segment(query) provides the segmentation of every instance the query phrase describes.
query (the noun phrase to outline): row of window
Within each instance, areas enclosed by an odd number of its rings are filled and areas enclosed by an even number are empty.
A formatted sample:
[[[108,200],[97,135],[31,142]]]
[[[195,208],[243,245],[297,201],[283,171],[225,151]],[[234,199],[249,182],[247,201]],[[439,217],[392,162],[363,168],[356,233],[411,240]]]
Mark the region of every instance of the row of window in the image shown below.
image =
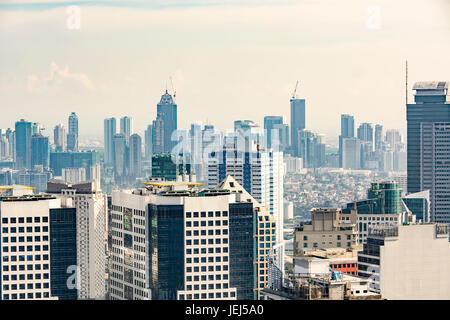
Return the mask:
[[[18,294],[14,294],[8,295],[10,294],[4,294],[3,296],[3,300],[7,300],[28,299],[34,299],[49,298],[49,292],[44,292],[42,293],[39,292],[35,293],[26,293],[28,294],[22,293]]]
[[[228,233],[228,229],[223,229],[221,233],[221,229],[217,229],[211,230],[212,229],[208,230],[208,234],[209,236],[218,235],[222,235],[220,234],[227,235]],[[206,230],[196,230],[192,231],[188,230],[186,232],[186,236],[197,236],[201,235],[202,236],[206,236]]]
[[[216,280],[217,281],[224,280],[228,280],[228,276],[229,275],[225,274],[223,276],[220,274],[212,275],[213,274],[206,276],[207,275],[195,276],[188,276],[186,277],[186,281],[189,282],[196,281],[194,282],[203,281],[212,281]]]
[[[15,275],[17,274],[7,275],[3,275],[2,279],[4,280],[2,281],[9,281],[11,278],[11,281],[17,281],[18,279],[21,281],[27,280],[31,280],[35,279],[36,280],[45,279],[49,279],[49,273],[45,273],[41,274],[27,274],[26,277],[28,279],[25,279],[25,274]]]
[[[211,266],[205,267],[207,266],[196,267],[198,266],[192,267],[186,267],[186,272],[188,273],[190,273],[195,272],[193,273],[201,272],[205,272],[224,271],[228,271],[228,265],[222,265],[224,266],[217,265],[215,266]]]
[[[191,294],[183,295],[185,294],[180,294],[179,298],[181,299],[179,300],[189,300],[196,299],[194,300],[201,299],[206,299],[229,298],[233,298],[236,296],[235,292],[230,292],[230,294],[227,293],[229,292],[220,293],[222,292],[219,292],[215,293],[207,293]]]
[[[207,221],[196,221],[190,222],[192,221],[187,221],[186,223],[186,227],[192,227],[192,226],[196,227],[201,226],[203,227],[207,225],[206,222]],[[221,220],[211,221],[212,220],[208,221],[208,226],[221,226]],[[228,220],[222,220],[222,224],[223,226],[227,226],[228,224]]]
[[[44,289],[48,289],[49,287],[49,283],[47,282],[42,283],[44,284],[38,283],[32,283],[22,284],[16,285],[18,284],[14,284],[8,285],[10,284],[4,284],[3,287],[3,291],[7,291],[12,290],[10,291],[21,290],[25,290],[40,289],[43,287]]]
[[[20,218],[13,217],[9,218],[5,217],[6,218],[2,218],[2,224],[15,223],[26,223],[31,223],[33,222],[33,218],[31,217],[26,217],[26,219],[23,217],[18,217]],[[34,217],[34,222],[36,223],[40,223],[41,221],[41,217]],[[48,217],[44,216],[43,218],[42,216],[42,222],[44,222],[44,223],[48,222]]]
[[[202,258],[196,257],[192,258],[186,258],[186,263],[206,263],[207,261],[206,257],[200,257]],[[214,260],[214,257],[208,257],[208,263],[212,263],[215,259],[215,262],[221,262],[223,259],[223,262],[228,262],[228,256],[224,256],[222,260],[222,257],[220,256],[216,256]]]
[[[2,237],[2,242],[5,243],[9,243],[9,242],[13,243],[17,242],[17,240],[21,243],[25,242],[25,236],[17,237],[13,236],[9,238],[7,237]],[[26,238],[26,242],[33,242],[33,237],[31,236],[27,236]],[[41,236],[34,236],[34,241],[36,242],[40,242],[41,240]],[[42,236],[42,241],[47,241],[49,240],[48,236]]]
[[[228,238],[222,238],[224,239],[217,238],[215,239],[200,239],[189,240],[191,239],[186,240],[186,244],[187,246],[194,245],[200,245],[198,244],[204,245],[209,244],[207,245],[220,244],[228,244]]]
[[[33,255],[28,255],[10,256],[6,256],[6,255],[2,257],[2,261],[4,262],[8,262],[10,261],[14,262],[19,261],[40,261],[41,259],[41,255],[35,255],[33,259]],[[43,260],[48,260],[48,255],[44,255],[42,256]]]
[[[20,266],[15,265],[7,266],[9,265],[5,265],[1,267],[4,272],[13,271],[25,271],[25,266],[25,265],[18,265]],[[26,269],[28,271],[37,270],[41,270],[41,266],[44,271],[49,269],[49,264],[43,264],[42,266],[39,264],[34,265],[32,264],[28,264],[30,265],[26,265]]]
[[[25,227],[10,227],[8,233],[8,228],[6,227],[2,227],[2,232],[3,234],[12,233],[17,233],[17,229],[18,231],[18,233],[24,233],[25,231]],[[31,226],[26,227],[26,233],[32,233],[33,231],[33,227]],[[35,226],[34,228],[34,232],[41,232],[41,227],[39,226]],[[48,226],[43,226],[42,228],[42,232],[48,232]]]
[[[12,252],[17,252],[17,248],[16,246],[6,247],[8,246],[3,246],[2,251],[3,249],[3,253]],[[34,251],[41,251],[41,245],[35,245],[34,247]],[[47,245],[43,245],[42,247],[42,251],[47,251],[49,250],[49,246]],[[18,252],[25,252],[25,246],[19,246]],[[27,246],[26,252],[30,252],[33,250],[33,246],[29,245],[31,246]]]
[[[227,211],[223,211],[222,213],[219,211],[215,211],[215,215],[212,211],[207,212],[209,213],[203,212],[196,212],[190,213],[192,212],[186,212],[186,218],[200,218],[198,217],[205,218],[207,214],[208,216],[209,217],[222,217],[220,216],[226,217],[228,216],[228,212]]]

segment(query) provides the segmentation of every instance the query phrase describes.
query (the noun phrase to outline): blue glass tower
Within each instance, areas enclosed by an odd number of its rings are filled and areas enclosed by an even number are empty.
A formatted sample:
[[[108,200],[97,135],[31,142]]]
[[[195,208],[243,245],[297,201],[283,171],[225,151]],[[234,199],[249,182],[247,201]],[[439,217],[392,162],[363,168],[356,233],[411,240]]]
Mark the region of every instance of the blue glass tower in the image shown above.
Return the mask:
[[[177,106],[174,101],[172,95],[169,94],[167,90],[166,90],[165,94],[163,94],[160,101],[157,105],[157,114],[162,120],[164,124],[163,129],[163,153],[170,153],[175,146],[177,141],[172,141],[172,136],[173,132],[177,130]]]
[[[40,134],[34,134],[31,140],[31,166],[33,167],[36,165],[41,165],[45,168],[49,168],[49,161],[50,153],[49,142],[49,138],[44,136]]]
[[[16,156],[15,161],[16,165],[16,169],[31,169],[31,141],[33,126],[32,122],[28,122],[22,119],[15,123],[16,147]]]

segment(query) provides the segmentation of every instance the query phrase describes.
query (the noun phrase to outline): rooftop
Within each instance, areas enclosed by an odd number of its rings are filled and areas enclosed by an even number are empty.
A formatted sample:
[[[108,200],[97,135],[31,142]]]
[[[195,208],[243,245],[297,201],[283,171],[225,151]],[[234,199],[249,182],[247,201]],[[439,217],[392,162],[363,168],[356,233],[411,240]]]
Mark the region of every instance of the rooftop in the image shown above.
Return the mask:
[[[440,81],[423,81],[421,82],[416,82],[413,87],[413,90],[439,90],[448,89],[449,83],[450,82]]]

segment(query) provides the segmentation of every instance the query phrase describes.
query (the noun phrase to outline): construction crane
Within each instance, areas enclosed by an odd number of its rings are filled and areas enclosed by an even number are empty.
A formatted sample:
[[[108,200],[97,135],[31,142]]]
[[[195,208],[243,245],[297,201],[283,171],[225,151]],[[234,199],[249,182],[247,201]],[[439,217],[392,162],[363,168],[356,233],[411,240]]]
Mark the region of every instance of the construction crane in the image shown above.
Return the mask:
[[[297,79],[296,85],[294,91],[292,95],[292,99],[295,99],[296,95],[295,97],[297,89],[299,81]]]

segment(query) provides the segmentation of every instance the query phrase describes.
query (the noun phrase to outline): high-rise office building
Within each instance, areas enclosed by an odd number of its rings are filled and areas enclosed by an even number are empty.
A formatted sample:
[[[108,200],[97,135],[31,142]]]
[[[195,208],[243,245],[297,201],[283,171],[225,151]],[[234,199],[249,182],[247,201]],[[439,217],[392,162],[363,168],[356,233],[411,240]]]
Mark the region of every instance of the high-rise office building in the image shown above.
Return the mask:
[[[299,156],[303,162],[303,167],[308,168],[316,168],[323,167],[326,161],[325,156],[325,150],[324,135],[319,135],[312,132],[308,130],[297,130],[298,135],[298,139],[299,147],[298,145]]]
[[[113,164],[114,159],[113,152],[113,137],[115,136],[116,132],[116,119],[114,118],[109,118],[104,120],[104,161],[106,165],[112,166]]]
[[[113,138],[113,160],[115,179],[119,179],[128,175],[128,149],[125,134],[116,134]]]
[[[281,145],[280,144],[280,134],[279,130],[274,127],[276,125],[282,125],[283,123],[283,117],[281,116],[265,116],[264,119],[264,127],[267,144],[266,144],[268,148],[272,148],[273,143],[277,146]]]
[[[172,141],[172,135],[177,129],[177,104],[175,104],[173,97],[166,91],[161,97],[160,101],[157,105],[157,114],[162,120],[164,124],[163,129],[163,153],[171,153],[173,148],[176,144],[176,141]]]
[[[141,177],[142,173],[142,141],[141,137],[137,134],[133,134],[130,136],[129,143],[129,172],[130,176],[135,177]]]
[[[47,192],[64,201],[71,200],[72,204],[76,209],[76,239],[78,275],[78,299],[82,300],[87,299],[104,299],[106,294],[105,289],[105,269],[106,263],[105,244],[105,227],[106,219],[105,214],[106,198],[97,186],[98,184],[94,181],[85,182],[77,184],[70,184],[57,180],[50,180],[47,185]]]
[[[357,170],[361,168],[361,142],[358,138],[352,137],[354,138],[341,138],[341,150],[342,168],[347,169]]]
[[[58,124],[54,129],[54,141],[55,151],[62,152],[66,151],[66,132],[65,128],[63,124]]]
[[[110,298],[114,300],[131,300],[146,299],[161,300],[254,299],[256,279],[254,264],[255,260],[255,244],[254,231],[256,216],[252,202],[239,202],[239,194],[220,189],[206,190],[197,190],[198,184],[189,182],[182,183],[152,180],[147,183],[147,187],[129,191],[113,191],[111,207],[112,227],[112,251]]]
[[[33,128],[33,123],[25,121],[26,120],[22,119],[15,123],[15,168],[20,170],[21,169],[31,169],[31,140]]]
[[[292,155],[297,157],[299,156],[298,143],[298,131],[305,129],[305,99],[296,99],[292,98],[294,99],[290,99],[290,108],[291,126],[290,124],[291,132],[291,142],[292,150],[294,154]]]
[[[92,180],[91,173],[91,167],[96,165],[100,163],[100,154],[96,151],[85,151],[81,152],[50,152],[50,169],[53,171],[53,175],[58,177],[62,176],[62,168],[85,168],[86,172],[86,177],[88,180]]]
[[[0,273],[1,280],[0,295],[1,300],[25,300],[42,299],[77,300],[76,274],[77,258],[76,235],[76,209],[49,194],[33,195],[31,190],[14,190],[13,186],[12,193],[0,196],[0,235],[2,239],[1,254],[2,259]]]
[[[346,138],[354,138],[354,117],[351,115],[346,114],[342,114],[341,117],[341,133],[339,137],[339,166],[344,169],[344,165],[343,158],[344,160],[343,139]]]
[[[376,124],[375,127],[374,144],[375,142],[375,150],[378,151],[382,149],[383,133],[383,126],[378,124]]]
[[[361,140],[362,141],[370,143],[372,146],[372,150],[374,146],[374,132],[372,124],[368,123],[363,123],[358,127],[357,132],[357,138]]]
[[[68,124],[67,145],[67,149],[68,151],[77,152],[78,150],[78,143],[79,139],[78,132],[78,118],[75,112],[72,112],[69,117],[68,120]]]
[[[152,125],[148,125],[144,135],[145,153],[145,158],[146,160],[150,160],[152,156],[153,152],[153,127]]]
[[[158,112],[157,118],[153,121],[152,130],[152,154],[159,154],[164,153],[165,147],[165,128],[164,130],[165,125],[161,114],[159,113]]]
[[[177,181],[180,175],[181,176],[187,175],[191,174],[190,165],[184,162],[182,157],[174,154],[156,154],[152,156],[152,178],[163,178],[168,181]]]
[[[448,163],[450,159],[449,141],[450,137],[450,104],[447,99],[449,82],[417,82],[412,89],[415,90],[414,103],[407,105],[407,158],[408,192],[413,193],[425,190],[430,190],[430,201],[431,221],[436,222],[450,223],[450,199],[448,195],[448,186],[450,182]]]
[[[133,123],[132,118],[128,117],[129,116],[125,116],[120,119],[120,133],[125,135],[128,144],[128,142],[130,137],[133,133]]]
[[[34,134],[31,139],[31,167],[34,168],[34,166],[39,165],[43,166],[43,168],[48,168],[49,166],[50,151],[49,138],[45,137],[41,134]]]
[[[244,151],[237,149],[235,141],[224,143],[222,150],[211,153],[208,162],[208,188],[214,188],[229,175],[233,177],[250,194],[262,205],[266,206],[276,222],[277,226],[277,243],[283,242],[283,179],[284,169],[282,152],[276,152],[259,148],[259,145],[253,142],[249,151]]]

